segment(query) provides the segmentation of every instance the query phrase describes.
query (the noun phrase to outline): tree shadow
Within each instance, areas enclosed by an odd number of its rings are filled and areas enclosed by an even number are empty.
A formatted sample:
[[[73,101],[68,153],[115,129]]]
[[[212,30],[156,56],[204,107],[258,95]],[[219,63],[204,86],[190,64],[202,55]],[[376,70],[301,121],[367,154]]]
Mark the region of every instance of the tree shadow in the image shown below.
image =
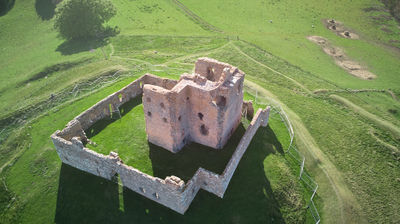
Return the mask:
[[[16,0],[0,0],[0,17],[5,15],[14,7],[15,1]]]
[[[100,32],[96,34],[93,34],[93,36],[85,38],[77,39],[70,39],[66,40],[55,49],[63,55],[70,55],[86,51],[91,51],[100,47],[102,47],[108,44],[108,39],[115,36],[119,34],[120,31],[117,25],[114,29],[113,27],[106,26],[108,27],[103,27],[102,31],[98,31]]]
[[[88,39],[78,39],[74,40],[74,39],[65,41],[56,48],[56,51],[60,52],[63,55],[70,55],[86,51],[90,51],[97,48],[102,47],[108,44],[108,43],[106,38],[100,39],[94,38],[90,38]]]
[[[278,202],[273,195],[269,180],[265,175],[263,162],[269,154],[283,151],[282,146],[271,129],[267,127],[258,130],[251,143],[239,164],[223,199],[202,190],[198,193],[185,215],[181,215],[126,188],[118,196],[118,188],[117,184],[81,171],[64,164],[61,169],[55,221],[60,223],[73,221],[89,223],[200,223],[284,223]],[[212,153],[205,151],[203,156],[195,147],[194,152],[188,152],[189,156],[173,154],[169,155],[165,154],[165,150],[152,145],[151,154],[154,172],[158,176],[164,176],[174,174],[178,176],[185,176],[190,174],[195,167],[204,166],[200,161],[221,171],[224,165],[214,158]],[[221,156],[223,163],[233,152],[223,152],[227,155]],[[239,134],[244,131],[242,126],[237,130]],[[237,141],[234,136],[230,141]],[[180,164],[174,164],[174,162],[178,160]],[[187,161],[179,161],[186,158]],[[172,157],[177,155],[177,159]],[[182,150],[191,150],[187,148]],[[121,196],[124,198],[120,201]],[[208,159],[211,161],[203,161]]]
[[[85,58],[78,61],[68,62],[70,61],[58,63],[47,67],[46,67],[39,72],[38,72],[34,74],[28,79],[24,80],[17,84],[18,87],[20,87],[32,82],[45,78],[46,78],[52,75],[57,72],[65,71],[72,68],[83,64],[88,62],[92,59],[90,58]]]
[[[52,0],[36,0],[35,3],[35,7],[37,15],[43,20],[49,20],[54,17],[56,7],[56,3],[55,5]]]

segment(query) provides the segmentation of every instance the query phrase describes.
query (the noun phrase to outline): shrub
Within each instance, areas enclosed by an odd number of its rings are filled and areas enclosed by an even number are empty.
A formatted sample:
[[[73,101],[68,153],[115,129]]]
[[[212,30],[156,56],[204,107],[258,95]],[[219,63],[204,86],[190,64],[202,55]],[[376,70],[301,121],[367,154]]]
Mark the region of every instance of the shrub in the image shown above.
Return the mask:
[[[397,114],[398,111],[395,109],[388,109],[388,112],[392,114]]]

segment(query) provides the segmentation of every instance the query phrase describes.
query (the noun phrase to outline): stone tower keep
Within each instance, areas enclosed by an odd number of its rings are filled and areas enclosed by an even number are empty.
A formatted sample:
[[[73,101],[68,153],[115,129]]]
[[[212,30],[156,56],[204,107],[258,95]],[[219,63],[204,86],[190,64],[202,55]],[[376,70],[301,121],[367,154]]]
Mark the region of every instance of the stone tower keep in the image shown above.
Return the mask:
[[[152,143],[174,152],[178,152],[184,145],[190,142],[196,142],[217,149],[222,148],[240,123],[243,100],[243,89],[244,73],[234,66],[211,59],[207,58],[199,58],[195,65],[195,69],[193,74],[183,74],[175,85],[164,85],[160,86],[148,84],[145,84],[143,88],[143,104],[146,122],[146,129],[148,140]]]

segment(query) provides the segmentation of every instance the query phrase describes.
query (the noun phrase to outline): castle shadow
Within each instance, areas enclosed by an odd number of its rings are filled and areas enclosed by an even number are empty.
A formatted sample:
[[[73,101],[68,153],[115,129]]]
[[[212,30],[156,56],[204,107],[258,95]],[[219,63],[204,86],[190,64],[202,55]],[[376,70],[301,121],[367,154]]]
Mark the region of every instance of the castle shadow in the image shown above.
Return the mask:
[[[63,164],[61,169],[55,221],[59,223],[68,223],[72,222],[87,223],[284,223],[279,207],[279,203],[275,200],[269,181],[265,175],[263,162],[270,153],[283,153],[282,146],[269,126],[258,130],[242,159],[231,181],[223,199],[205,191],[200,190],[185,215],[181,215],[124,187],[122,194],[118,194],[118,184],[92,175]],[[196,145],[195,152],[187,152],[187,155],[173,154],[152,144],[150,151],[155,176],[166,176],[174,174],[182,178],[191,176],[198,167],[210,166],[208,169],[222,172],[226,164],[217,164],[227,162],[233,152],[229,152],[217,159],[213,158],[213,154],[209,152],[202,153],[196,149],[202,147]],[[240,135],[244,130],[243,125],[237,131]],[[190,150],[194,146],[189,146],[182,151]],[[238,141],[234,135],[230,141]]]
[[[119,203],[118,184],[82,171],[68,165],[62,164],[60,173],[59,184],[56,208],[55,223],[114,223],[118,218],[120,213],[119,208]]]
[[[190,143],[183,148],[177,153],[173,153],[149,142],[149,156],[152,162],[153,171],[153,175],[163,179],[168,176],[174,175],[179,177],[186,182],[191,179],[199,167],[202,167],[215,173],[220,174],[223,172],[245,131],[243,124],[240,124],[224,148],[218,150],[196,143]]]
[[[123,221],[132,221],[138,223],[156,223],[160,222],[171,223],[284,223],[279,207],[279,204],[274,197],[269,181],[265,175],[263,162],[270,153],[283,152],[282,146],[271,129],[268,127],[259,129],[252,142],[243,157],[230,183],[223,199],[205,191],[200,190],[186,213],[182,216],[135,193],[125,188],[123,196],[125,212]],[[209,157],[210,161],[205,161],[205,164],[200,164],[196,160],[201,157],[198,156],[199,152],[194,153],[192,158],[186,157],[187,161],[183,162],[188,166],[171,164],[175,160],[164,156],[163,149],[157,149],[152,157],[157,159],[153,161],[154,174],[162,176],[175,174],[185,175],[193,171],[185,171],[185,168],[191,170],[208,165],[216,169],[220,169],[222,174],[225,163],[221,171],[221,165],[213,164],[221,162]],[[240,134],[245,129],[241,126],[237,132]],[[235,136],[230,139],[236,141]],[[210,154],[206,153],[205,159]],[[190,150],[190,147],[182,150]],[[167,160],[162,160],[163,156]]]

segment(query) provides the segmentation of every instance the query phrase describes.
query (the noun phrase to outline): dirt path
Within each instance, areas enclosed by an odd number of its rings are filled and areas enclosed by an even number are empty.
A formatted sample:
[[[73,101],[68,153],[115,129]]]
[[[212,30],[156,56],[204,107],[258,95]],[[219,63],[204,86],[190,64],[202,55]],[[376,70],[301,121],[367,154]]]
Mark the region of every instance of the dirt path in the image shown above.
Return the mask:
[[[330,97],[340,103],[354,111],[354,112],[376,124],[378,126],[390,132],[396,139],[400,139],[400,128],[393,124],[387,121],[380,118],[374,114],[371,113],[367,111],[361,107],[348,100],[347,99],[337,95],[332,94]]]
[[[313,91],[314,94],[321,94],[338,93],[354,93],[371,92],[378,92],[382,93],[386,92],[386,90],[372,89],[318,89]]]
[[[244,52],[238,47],[232,43],[231,46],[234,48],[241,54],[255,63],[277,74],[284,77],[289,80],[293,82],[293,83],[301,88],[309,94],[311,95],[314,93],[311,91],[303,85],[297,81],[286,75],[285,75],[282,73],[256,60]]]
[[[384,141],[377,136],[374,132],[372,128],[369,131],[370,135],[378,142],[390,150],[391,152],[392,153],[400,157],[400,150],[396,147]]]
[[[322,198],[325,203],[323,208],[324,222],[329,223],[366,223],[361,211],[361,209],[354,196],[347,186],[343,178],[341,173],[318,146],[298,115],[284,104],[274,95],[267,90],[256,84],[245,79],[245,85],[253,89],[257,90],[260,96],[273,99],[276,102],[280,104],[287,113],[295,131],[296,144],[305,154],[308,159],[306,165],[308,170],[312,172],[315,176],[315,178],[320,187],[317,194]]]

